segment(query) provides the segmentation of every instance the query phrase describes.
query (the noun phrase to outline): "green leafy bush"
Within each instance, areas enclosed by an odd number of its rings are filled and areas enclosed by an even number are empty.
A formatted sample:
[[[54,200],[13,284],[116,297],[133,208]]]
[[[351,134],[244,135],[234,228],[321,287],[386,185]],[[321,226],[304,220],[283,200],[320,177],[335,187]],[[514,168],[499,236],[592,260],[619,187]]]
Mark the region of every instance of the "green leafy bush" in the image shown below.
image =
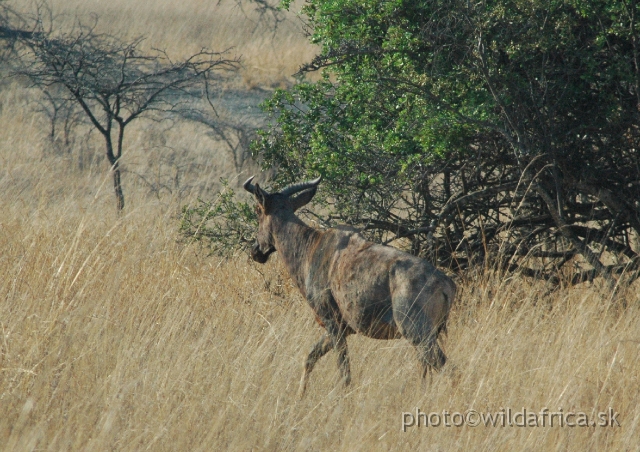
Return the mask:
[[[640,113],[640,38],[637,22],[640,6],[631,1],[609,0],[584,1],[502,0],[481,3],[462,0],[309,0],[304,7],[313,42],[321,46],[320,54],[300,72],[322,71],[318,82],[302,82],[289,90],[279,90],[263,106],[273,121],[252,148],[267,168],[277,168],[275,187],[322,175],[324,180],[317,197],[327,222],[344,222],[361,227],[374,240],[388,242],[402,238],[409,242],[409,250],[457,271],[489,264],[551,279],[570,261],[575,281],[637,270],[639,261],[640,209]]]
[[[229,256],[244,248],[254,240],[254,235],[257,228],[257,219],[253,207],[245,202],[240,202],[235,199],[235,191],[230,188],[227,179],[222,179],[222,188],[217,197],[211,201],[199,199],[195,206],[183,206],[180,225],[180,234],[189,241],[198,241],[208,247],[211,253],[221,256]]]

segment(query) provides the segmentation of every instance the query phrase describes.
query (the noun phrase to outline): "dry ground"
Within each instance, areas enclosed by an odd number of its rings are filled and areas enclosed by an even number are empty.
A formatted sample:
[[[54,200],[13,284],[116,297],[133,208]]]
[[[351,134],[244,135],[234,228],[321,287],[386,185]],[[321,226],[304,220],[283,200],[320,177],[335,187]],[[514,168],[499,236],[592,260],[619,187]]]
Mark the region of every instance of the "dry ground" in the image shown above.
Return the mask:
[[[79,165],[77,149],[70,155],[51,152],[42,122],[28,105],[29,95],[10,83],[0,90],[0,342],[0,450],[151,450],[155,451],[266,450],[620,450],[640,450],[640,297],[637,287],[623,289],[617,297],[598,284],[562,289],[547,296],[545,286],[522,279],[481,275],[462,280],[444,344],[450,363],[428,383],[420,382],[414,350],[403,340],[385,342],[349,337],[353,382],[349,389],[334,386],[339,376],[334,352],[320,361],[312,374],[307,395],[300,401],[296,396],[304,357],[322,332],[276,258],[261,267],[242,254],[228,261],[208,257],[196,246],[177,242],[179,206],[196,195],[209,195],[216,178],[228,171],[228,165],[199,129],[136,131],[129,137],[125,179],[126,213],[116,216],[110,177],[101,156]],[[593,419],[598,411],[616,410],[621,427],[411,427],[401,432],[402,412],[452,412],[505,410],[539,412],[545,407],[552,411],[582,411]],[[171,177],[171,169],[181,173],[174,189],[152,190],[147,182]],[[199,5],[208,12],[214,2],[166,2],[163,11]],[[148,157],[169,149],[164,174]],[[126,10],[127,1],[113,0],[113,11]],[[87,2],[59,0],[70,9]]]

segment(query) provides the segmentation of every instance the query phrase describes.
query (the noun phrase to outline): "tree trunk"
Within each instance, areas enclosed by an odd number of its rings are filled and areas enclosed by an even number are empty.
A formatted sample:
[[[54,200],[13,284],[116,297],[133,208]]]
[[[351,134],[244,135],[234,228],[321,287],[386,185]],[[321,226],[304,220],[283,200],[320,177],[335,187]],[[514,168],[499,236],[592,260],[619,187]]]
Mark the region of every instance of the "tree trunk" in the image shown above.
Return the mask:
[[[118,162],[116,162],[112,167],[114,186],[115,193],[117,201],[117,211],[121,212],[124,208],[125,201],[121,183],[121,174]]]
[[[121,181],[121,174],[119,166],[119,160],[122,153],[122,145],[123,127],[120,127],[118,139],[118,145],[117,154],[114,154],[113,146],[111,138],[111,122],[110,120],[103,134],[105,141],[107,158],[111,166],[111,170],[113,175],[114,189],[116,197],[118,214],[124,209],[124,196]]]

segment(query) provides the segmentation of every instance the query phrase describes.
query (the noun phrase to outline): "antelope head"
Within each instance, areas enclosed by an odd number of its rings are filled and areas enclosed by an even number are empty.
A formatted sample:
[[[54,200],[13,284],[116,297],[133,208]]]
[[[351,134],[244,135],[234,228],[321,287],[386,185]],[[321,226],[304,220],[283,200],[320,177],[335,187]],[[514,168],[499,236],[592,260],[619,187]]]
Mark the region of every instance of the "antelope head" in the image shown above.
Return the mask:
[[[256,262],[265,263],[271,254],[276,251],[276,238],[282,223],[295,217],[294,212],[311,201],[317,190],[321,177],[311,181],[291,185],[279,192],[269,193],[260,187],[258,183],[252,184],[253,176],[243,183],[244,189],[253,194],[257,202],[256,207],[256,212],[259,224],[255,242],[251,249],[251,256]]]

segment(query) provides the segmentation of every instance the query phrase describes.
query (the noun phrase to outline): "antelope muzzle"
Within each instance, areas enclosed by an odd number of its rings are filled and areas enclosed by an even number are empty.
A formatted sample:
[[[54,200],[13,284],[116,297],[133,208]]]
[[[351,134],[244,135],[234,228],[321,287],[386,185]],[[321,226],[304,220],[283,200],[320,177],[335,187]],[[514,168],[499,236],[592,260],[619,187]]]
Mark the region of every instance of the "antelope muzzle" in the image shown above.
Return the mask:
[[[253,260],[261,264],[266,263],[269,257],[272,253],[277,250],[271,245],[265,252],[261,251],[259,244],[256,242],[251,249],[251,256]]]

